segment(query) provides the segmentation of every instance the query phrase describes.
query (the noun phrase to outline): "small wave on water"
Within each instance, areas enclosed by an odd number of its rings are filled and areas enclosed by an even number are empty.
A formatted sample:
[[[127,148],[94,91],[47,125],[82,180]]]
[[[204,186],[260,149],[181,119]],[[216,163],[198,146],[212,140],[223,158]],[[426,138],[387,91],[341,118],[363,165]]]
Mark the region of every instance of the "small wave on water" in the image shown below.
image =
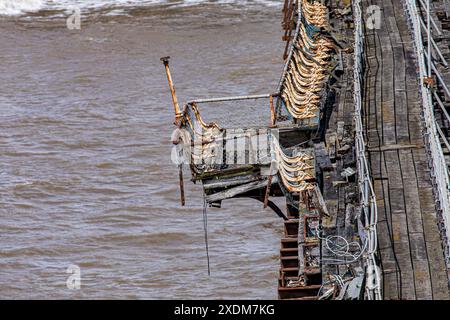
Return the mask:
[[[32,12],[37,11],[43,7],[44,1],[40,0],[0,0],[0,15],[18,15],[22,14],[26,12]]]
[[[156,6],[160,5],[172,7],[192,7],[198,5],[238,5],[250,7],[272,7],[281,6],[281,1],[273,0],[182,0],[52,0],[0,0],[0,16],[19,16],[40,11],[64,11],[75,7],[78,8],[85,14],[90,12],[107,11],[105,14],[122,14],[128,9],[134,8]]]

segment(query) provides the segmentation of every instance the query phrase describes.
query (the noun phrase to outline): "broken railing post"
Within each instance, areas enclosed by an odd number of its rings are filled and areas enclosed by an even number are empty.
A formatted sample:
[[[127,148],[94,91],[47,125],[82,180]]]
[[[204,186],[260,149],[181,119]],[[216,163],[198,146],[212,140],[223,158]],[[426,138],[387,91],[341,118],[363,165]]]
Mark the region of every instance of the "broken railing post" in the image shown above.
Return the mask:
[[[272,182],[272,168],[273,164],[271,163],[269,171],[269,173],[267,185],[265,193],[264,202],[263,201],[264,206],[263,206],[265,210],[267,208],[269,199],[271,186]]]
[[[278,96],[276,95],[270,95],[269,101],[270,105],[271,117],[271,122],[269,126],[269,128],[275,128],[276,126],[276,114],[274,106],[274,102],[273,100],[274,96]]]
[[[168,55],[167,57],[163,57],[159,59],[163,62],[163,63],[165,67],[167,77],[172,97],[173,104],[175,113],[175,123],[177,126],[180,118],[181,118],[182,114],[180,111],[180,106],[179,108],[178,100],[175,93],[175,89],[173,83],[169,67],[169,61],[170,57]]]
[[[179,166],[179,178],[180,194],[181,206],[185,206],[185,198],[184,187],[183,170],[183,166],[181,163]]]
[[[169,67],[169,61],[170,57],[168,55],[167,57],[163,57],[159,59],[163,62],[163,63],[165,67],[167,77],[172,97],[173,104],[175,113],[175,119],[174,124],[178,126],[180,123],[180,119],[182,116],[182,114],[179,107],[178,100],[176,96],[175,90],[172,79]],[[181,206],[185,205],[184,183],[183,174],[183,168],[181,163],[179,166],[179,181],[181,202]]]

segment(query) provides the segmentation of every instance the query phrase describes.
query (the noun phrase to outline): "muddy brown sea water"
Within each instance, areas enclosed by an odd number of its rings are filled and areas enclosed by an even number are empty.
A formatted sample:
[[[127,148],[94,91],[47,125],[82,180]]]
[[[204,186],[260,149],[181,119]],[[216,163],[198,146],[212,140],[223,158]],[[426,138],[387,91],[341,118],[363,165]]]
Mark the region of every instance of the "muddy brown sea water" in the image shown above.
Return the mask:
[[[276,299],[279,245],[283,223],[269,209],[263,210],[261,204],[248,199],[225,201],[221,209],[208,209],[208,222],[211,275],[207,274],[203,228],[201,186],[191,184],[186,174],[187,207],[180,208],[177,170],[170,160],[173,113],[166,79],[160,57],[170,54],[173,75],[179,99],[183,101],[194,98],[229,95],[268,93],[275,89],[282,70],[281,7],[239,7],[201,4],[185,8],[158,7],[132,8],[121,15],[113,16],[95,12],[83,15],[81,30],[67,30],[64,16],[44,11],[25,16],[0,18],[0,298],[89,299],[196,299]],[[68,265],[81,267],[81,290],[71,290],[66,287]]]

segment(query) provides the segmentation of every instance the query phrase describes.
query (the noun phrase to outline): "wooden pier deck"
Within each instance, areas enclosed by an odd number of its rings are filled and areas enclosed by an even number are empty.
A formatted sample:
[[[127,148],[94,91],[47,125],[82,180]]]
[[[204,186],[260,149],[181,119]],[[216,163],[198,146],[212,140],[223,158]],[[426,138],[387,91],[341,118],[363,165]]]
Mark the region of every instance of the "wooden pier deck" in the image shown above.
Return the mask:
[[[364,118],[368,144],[368,150],[378,207],[378,232],[381,260],[383,293],[385,299],[449,299],[447,273],[436,216],[433,189],[422,132],[421,111],[415,53],[402,1],[363,0],[363,12],[367,12],[369,6],[376,5],[381,8],[381,29],[371,30],[365,27],[365,49],[366,69],[364,95]]]

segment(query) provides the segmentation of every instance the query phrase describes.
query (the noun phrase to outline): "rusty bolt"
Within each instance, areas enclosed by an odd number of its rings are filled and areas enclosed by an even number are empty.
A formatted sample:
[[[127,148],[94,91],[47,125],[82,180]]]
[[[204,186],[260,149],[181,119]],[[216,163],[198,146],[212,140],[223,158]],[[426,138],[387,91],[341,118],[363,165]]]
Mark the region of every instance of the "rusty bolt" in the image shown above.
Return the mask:
[[[160,58],[160,60],[165,64],[163,65],[168,65],[170,57],[171,56],[168,56],[164,57]]]

